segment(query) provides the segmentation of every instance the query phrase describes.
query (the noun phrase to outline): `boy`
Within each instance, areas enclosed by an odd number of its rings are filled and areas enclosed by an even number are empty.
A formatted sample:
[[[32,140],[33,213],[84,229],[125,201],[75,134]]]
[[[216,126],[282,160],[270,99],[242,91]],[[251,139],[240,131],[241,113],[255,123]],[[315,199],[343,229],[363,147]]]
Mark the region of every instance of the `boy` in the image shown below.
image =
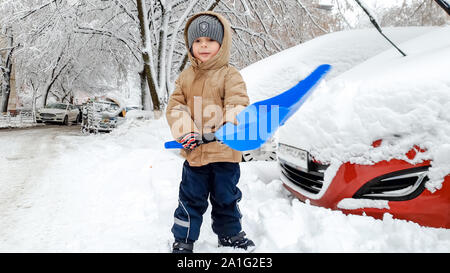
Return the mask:
[[[238,70],[229,64],[231,41],[231,28],[229,22],[219,14],[209,11],[196,14],[187,21],[184,33],[185,40],[191,65],[180,74],[176,82],[176,87],[170,98],[166,111],[166,115],[173,137],[179,141],[183,146],[181,153],[186,159],[183,165],[182,178],[179,190],[179,204],[174,214],[174,224],[172,229],[175,239],[173,246],[173,253],[193,253],[193,244],[198,239],[203,215],[208,205],[208,195],[212,206],[212,229],[218,236],[219,245],[245,249],[255,246],[253,242],[245,237],[245,233],[241,229],[241,215],[237,204],[240,200],[242,195],[237,185],[240,175],[239,163],[242,157],[242,153],[216,141],[201,145],[201,137],[213,133],[225,123],[230,122],[237,124],[235,116],[250,103],[245,84]]]

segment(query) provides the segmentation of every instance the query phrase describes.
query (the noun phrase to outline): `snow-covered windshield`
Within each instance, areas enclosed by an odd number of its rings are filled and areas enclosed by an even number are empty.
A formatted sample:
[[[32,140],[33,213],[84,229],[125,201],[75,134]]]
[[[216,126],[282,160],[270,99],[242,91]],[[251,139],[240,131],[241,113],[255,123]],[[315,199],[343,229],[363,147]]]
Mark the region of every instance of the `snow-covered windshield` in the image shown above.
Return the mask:
[[[105,112],[114,113],[119,109],[119,105],[118,105],[114,103],[99,101],[101,102],[96,102],[96,110],[100,112]]]

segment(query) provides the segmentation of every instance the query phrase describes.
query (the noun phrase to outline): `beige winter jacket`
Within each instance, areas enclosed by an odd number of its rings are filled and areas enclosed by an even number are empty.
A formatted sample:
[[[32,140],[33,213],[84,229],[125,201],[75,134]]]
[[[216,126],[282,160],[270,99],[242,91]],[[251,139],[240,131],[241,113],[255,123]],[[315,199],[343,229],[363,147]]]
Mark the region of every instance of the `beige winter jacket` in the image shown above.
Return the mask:
[[[182,72],[176,81],[176,88],[170,97],[166,111],[166,115],[173,137],[177,139],[189,132],[196,132],[200,134],[213,133],[226,122],[232,122],[236,124],[236,115],[249,104],[249,100],[244,82],[238,70],[229,64],[230,52],[232,41],[230,24],[224,17],[217,13],[208,11],[197,14],[190,18],[186,25],[184,35],[186,45],[188,45],[187,30],[193,19],[202,14],[208,14],[216,16],[222,23],[224,27],[224,35],[220,50],[213,58],[204,63],[199,63],[187,48],[191,65]],[[240,162],[242,157],[241,152],[233,150],[224,144],[215,142],[200,145],[200,146],[192,151],[181,149],[181,155],[186,158],[191,166],[202,166],[212,162]]]

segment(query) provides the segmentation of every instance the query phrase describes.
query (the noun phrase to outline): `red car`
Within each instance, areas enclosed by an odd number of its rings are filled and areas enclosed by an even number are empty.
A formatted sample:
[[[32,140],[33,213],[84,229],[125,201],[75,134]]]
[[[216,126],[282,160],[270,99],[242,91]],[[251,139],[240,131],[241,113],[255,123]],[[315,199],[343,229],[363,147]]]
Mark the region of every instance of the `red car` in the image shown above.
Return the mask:
[[[446,176],[441,188],[433,193],[425,188],[425,184],[428,179],[427,171],[430,166],[430,161],[425,161],[419,164],[413,165],[403,160],[393,159],[389,161],[381,161],[373,165],[363,165],[348,163],[342,164],[323,195],[319,198],[315,198],[322,188],[324,183],[324,172],[327,167],[312,159],[306,153],[307,168],[298,166],[287,160],[283,159],[283,153],[279,153],[278,158],[281,171],[281,178],[286,188],[302,201],[309,200],[310,204],[323,207],[342,211],[347,214],[365,214],[382,220],[384,213],[390,213],[395,218],[413,221],[421,225],[440,228],[450,228],[450,175]],[[366,207],[359,205],[352,207],[352,202],[348,205],[344,204],[346,200],[354,200],[359,199],[363,205],[365,200],[385,200],[385,204],[380,207],[372,207],[373,203],[369,203]],[[417,154],[424,151],[416,146],[409,151],[407,155],[409,159],[413,159]],[[280,149],[297,149],[292,147],[285,147],[280,143]],[[374,148],[381,142],[375,141]]]
[[[319,89],[281,129],[277,154],[282,181],[285,187],[299,199],[314,205],[354,214],[366,215],[381,219],[386,212],[395,218],[412,221],[423,226],[442,228],[450,228],[450,116],[449,112],[450,94],[449,62],[441,62],[450,57],[450,27],[443,26],[401,44],[409,52],[406,58],[391,49],[381,53],[331,79],[326,79],[326,85]]]

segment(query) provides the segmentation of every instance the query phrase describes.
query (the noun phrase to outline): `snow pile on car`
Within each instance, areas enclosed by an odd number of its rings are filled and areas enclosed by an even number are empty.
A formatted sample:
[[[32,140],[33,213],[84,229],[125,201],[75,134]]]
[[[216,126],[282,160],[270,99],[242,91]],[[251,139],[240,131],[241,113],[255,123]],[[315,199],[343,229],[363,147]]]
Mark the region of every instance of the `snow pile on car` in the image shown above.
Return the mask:
[[[375,29],[358,29],[327,34],[280,52],[253,64],[241,70],[241,73],[246,83],[251,102],[262,100],[273,96],[292,87],[315,69],[319,65],[326,63],[333,64],[333,69],[327,74],[327,79],[329,80],[352,68],[358,64],[387,49],[392,47]],[[383,29],[384,33],[397,43],[400,43],[425,33],[436,27],[401,27],[399,28],[389,28]]]
[[[450,173],[450,61],[450,27],[446,25],[401,43],[400,48],[409,56],[403,57],[395,49],[391,48],[343,73],[322,83],[294,117],[280,131],[280,141],[309,151],[317,160],[331,164],[329,169],[325,174],[325,183],[329,183],[340,165],[345,162],[364,164],[371,164],[384,160],[401,159],[415,164],[424,160],[432,160],[428,181],[426,187],[431,191],[439,189],[445,176]],[[409,160],[405,154],[416,145],[426,151]],[[381,146],[374,148],[371,143],[382,138]],[[330,59],[328,63],[334,65],[334,60]]]

